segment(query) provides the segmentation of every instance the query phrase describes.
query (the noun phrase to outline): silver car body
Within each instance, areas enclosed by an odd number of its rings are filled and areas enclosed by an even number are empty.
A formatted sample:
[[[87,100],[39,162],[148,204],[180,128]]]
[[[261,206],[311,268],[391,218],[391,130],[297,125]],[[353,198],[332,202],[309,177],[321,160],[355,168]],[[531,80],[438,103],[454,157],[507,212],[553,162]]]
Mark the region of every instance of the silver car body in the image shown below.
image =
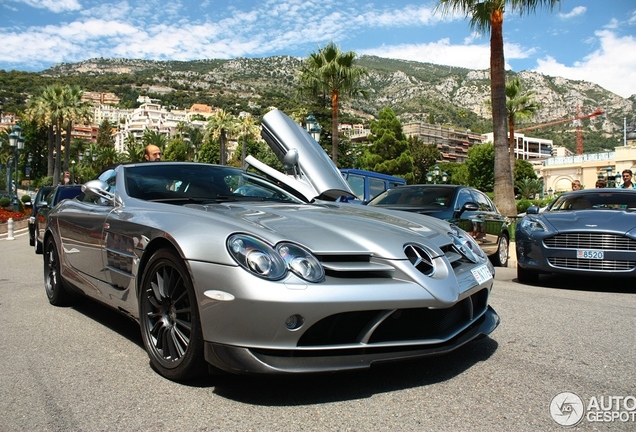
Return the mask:
[[[210,170],[244,181],[242,170],[198,164],[165,162],[121,165],[103,175],[102,180],[89,182],[79,199],[65,201],[50,214],[45,242],[59,251],[59,273],[67,289],[80,292],[117,309],[141,322],[147,317],[140,315],[140,294],[152,255],[161,250],[172,250],[184,264],[194,289],[198,319],[204,343],[202,356],[215,368],[234,373],[282,373],[334,371],[365,368],[376,362],[400,360],[447,352],[494,331],[500,319],[488,303],[495,270],[468,234],[443,221],[421,215],[312,199],[310,203],[289,197],[276,201],[260,196],[251,198],[216,195],[215,201],[174,204],[163,198],[138,199],[127,184],[133,172]],[[272,111],[263,120],[266,141],[279,140],[278,154],[289,172],[276,174],[279,189],[302,185],[299,195],[334,199],[350,192],[349,187],[316,142],[301,128],[279,111]],[[274,247],[281,244],[298,245],[318,258],[325,276],[310,283],[291,270],[275,281],[259,277],[237,262],[227,240],[234,235],[245,235]],[[45,252],[45,283],[51,283],[51,256]]]

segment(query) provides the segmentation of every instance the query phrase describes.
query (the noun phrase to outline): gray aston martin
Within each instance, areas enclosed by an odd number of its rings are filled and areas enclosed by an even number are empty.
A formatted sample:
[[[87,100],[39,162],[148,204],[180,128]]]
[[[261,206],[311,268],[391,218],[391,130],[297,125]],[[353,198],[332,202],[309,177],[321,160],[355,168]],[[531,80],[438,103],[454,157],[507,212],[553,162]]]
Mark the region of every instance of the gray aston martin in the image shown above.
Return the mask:
[[[277,171],[249,157],[250,170],[203,164],[169,162],[124,164],[108,170],[83,186],[83,195],[60,204],[49,216],[44,239],[44,280],[47,297],[53,305],[67,304],[80,294],[110,306],[137,321],[153,368],[168,379],[185,380],[212,370],[236,373],[296,373],[352,370],[369,367],[375,363],[402,360],[449,352],[477,338],[490,334],[499,325],[499,317],[488,304],[495,270],[470,235],[447,222],[417,214],[336,203],[336,198],[353,194],[333,163],[308,133],[280,111],[273,110],[263,117],[262,135],[283,163],[286,172]]]
[[[537,283],[540,274],[556,273],[601,276],[633,277],[636,273],[636,191],[620,189],[588,189],[561,194],[543,213],[535,206],[528,209],[527,214],[516,226],[517,277],[520,283]]]

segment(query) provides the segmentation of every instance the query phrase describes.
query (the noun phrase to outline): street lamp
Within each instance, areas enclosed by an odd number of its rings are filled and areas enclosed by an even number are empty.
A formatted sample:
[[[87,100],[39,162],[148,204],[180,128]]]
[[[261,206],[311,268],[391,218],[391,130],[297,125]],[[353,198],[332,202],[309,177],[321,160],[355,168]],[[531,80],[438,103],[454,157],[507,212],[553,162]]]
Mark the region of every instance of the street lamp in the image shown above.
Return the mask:
[[[306,126],[307,130],[312,137],[313,137],[315,141],[320,142],[320,137],[322,130],[318,122],[312,113],[306,119]]]
[[[71,175],[72,173],[71,183],[75,184],[76,183],[75,170],[75,166],[76,162],[77,161],[73,160],[71,162]]]
[[[608,187],[615,187],[620,184],[622,178],[620,173],[613,174],[613,168],[609,166],[605,168],[600,168],[598,175],[598,179],[605,181]]]
[[[427,179],[429,183],[438,184],[438,180],[441,176],[441,181],[442,183],[446,183],[448,179],[448,176],[446,172],[441,172],[440,168],[436,165],[433,169],[433,170],[428,172],[427,175]]]
[[[19,151],[24,149],[24,138],[21,137],[22,128],[16,124],[12,130],[11,134],[9,134],[9,144],[12,149],[14,153],[15,169],[15,190],[12,195],[12,185],[10,181],[9,188],[9,195],[13,202],[14,211],[19,211],[18,190],[17,192],[18,178],[18,161]]]

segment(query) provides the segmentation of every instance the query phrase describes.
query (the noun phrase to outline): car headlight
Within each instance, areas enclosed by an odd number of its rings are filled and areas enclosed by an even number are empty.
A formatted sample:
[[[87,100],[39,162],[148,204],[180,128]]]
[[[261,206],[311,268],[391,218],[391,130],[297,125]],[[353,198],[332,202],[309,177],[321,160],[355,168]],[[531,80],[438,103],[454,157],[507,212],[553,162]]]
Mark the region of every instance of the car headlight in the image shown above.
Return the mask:
[[[227,241],[227,247],[230,254],[239,265],[254,275],[271,280],[280,280],[290,271],[308,282],[321,282],[325,277],[324,269],[318,259],[310,252],[301,246],[286,242],[278,244],[275,248],[260,239],[244,234],[236,234],[229,237]]]
[[[263,278],[271,280],[278,280],[283,278],[286,274],[287,270],[285,261],[282,258],[271,246],[257,238],[241,234],[236,234],[229,237],[227,241],[227,247],[230,254],[239,265],[251,273]]]
[[[543,231],[549,231],[544,223],[537,219],[526,217],[521,220],[520,224],[520,228],[524,229],[524,230],[532,232]]]
[[[323,280],[325,275],[323,266],[315,256],[303,248],[297,245],[289,243],[282,243],[277,245],[276,249],[286,263],[288,269],[303,279],[309,282],[319,282]]]
[[[471,261],[475,263],[486,260],[486,257],[480,246],[477,243],[468,233],[453,224],[451,228],[450,236],[453,240],[454,247],[464,256]]]

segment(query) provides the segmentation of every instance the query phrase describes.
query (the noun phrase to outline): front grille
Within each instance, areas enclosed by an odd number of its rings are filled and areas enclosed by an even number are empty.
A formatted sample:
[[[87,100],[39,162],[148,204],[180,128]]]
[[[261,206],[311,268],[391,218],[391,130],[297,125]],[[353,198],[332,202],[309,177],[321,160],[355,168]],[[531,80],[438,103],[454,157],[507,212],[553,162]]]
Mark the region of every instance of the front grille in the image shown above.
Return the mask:
[[[545,247],[572,249],[587,249],[610,250],[636,250],[636,240],[631,239],[626,237],[612,234],[586,233],[567,233],[560,234],[544,239],[544,243]]]
[[[572,258],[551,257],[547,259],[554,267],[570,269],[593,270],[622,271],[631,271],[636,265],[636,261],[616,260],[596,260]]]
[[[369,345],[383,343],[410,341],[425,343],[437,343],[451,338],[458,332],[466,328],[487,311],[488,295],[488,290],[484,289],[448,308],[441,309],[419,308],[392,310],[379,310],[348,312],[334,315],[324,318],[309,328],[299,340],[298,346],[310,347],[359,344]]]

